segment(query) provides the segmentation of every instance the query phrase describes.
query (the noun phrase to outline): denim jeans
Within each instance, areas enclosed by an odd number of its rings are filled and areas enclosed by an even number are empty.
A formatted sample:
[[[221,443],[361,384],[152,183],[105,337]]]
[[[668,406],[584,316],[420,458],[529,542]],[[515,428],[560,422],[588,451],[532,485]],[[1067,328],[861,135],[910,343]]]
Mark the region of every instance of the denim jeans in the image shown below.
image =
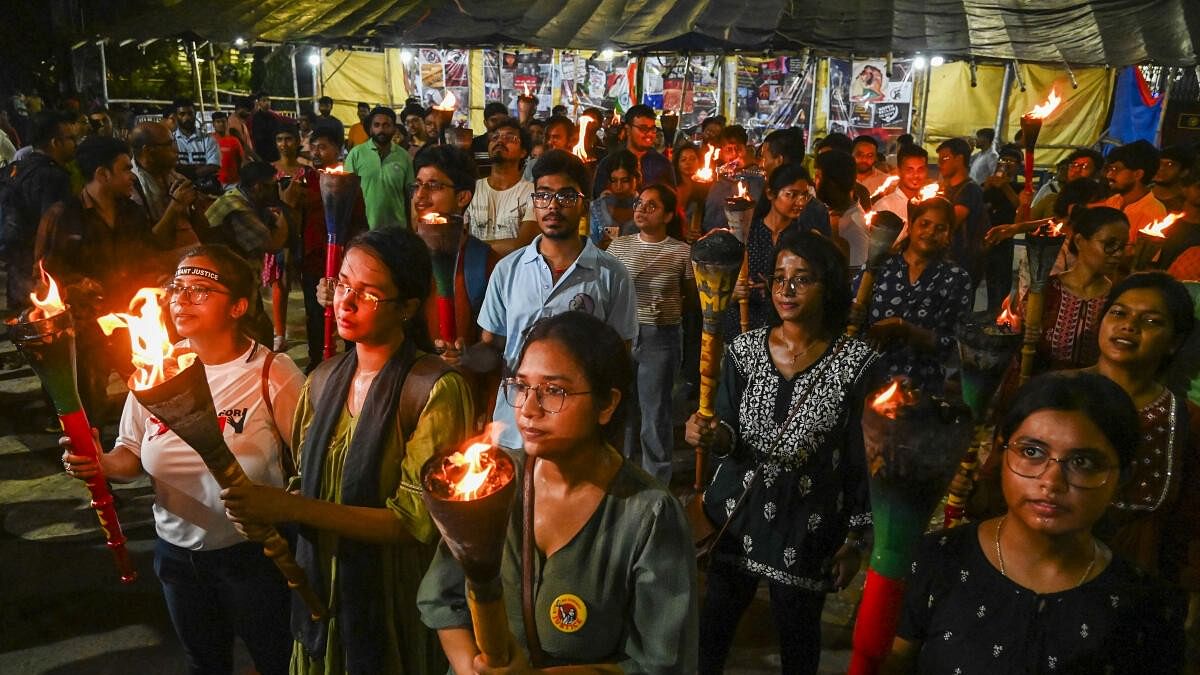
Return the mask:
[[[251,655],[260,675],[287,674],[293,642],[290,632],[290,592],[281,573],[264,554],[259,544],[249,542],[211,551],[190,551],[158,539],[155,550],[154,567],[162,585],[169,615],[185,650],[189,674],[194,675],[228,675],[232,674],[234,636],[241,637]]]
[[[624,452],[632,459],[640,441],[642,467],[665,486],[670,486],[673,443],[671,407],[674,374],[680,359],[680,325],[658,326],[640,323],[632,354],[635,362],[635,382],[631,404],[627,408],[629,415]]]

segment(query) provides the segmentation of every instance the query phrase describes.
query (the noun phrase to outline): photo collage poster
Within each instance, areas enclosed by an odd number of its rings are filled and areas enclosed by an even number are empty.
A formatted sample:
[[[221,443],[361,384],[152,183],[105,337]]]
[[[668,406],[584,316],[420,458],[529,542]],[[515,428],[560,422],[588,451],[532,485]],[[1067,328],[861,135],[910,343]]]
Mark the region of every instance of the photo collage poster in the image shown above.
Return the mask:
[[[721,57],[717,55],[701,56],[658,56],[648,57],[646,62],[642,102],[660,113],[673,112],[679,115],[679,126],[681,130],[695,127],[707,117],[718,114],[720,102]]]
[[[829,63],[830,82],[829,93],[829,131],[848,134],[852,137],[864,134],[870,135],[885,143],[910,130],[913,95],[913,72],[911,59],[893,59],[889,70],[887,61],[882,59],[845,60],[830,58]]]
[[[603,53],[599,54],[583,51],[564,50],[559,52],[560,90],[560,102],[568,107],[568,115],[574,118],[588,108],[594,107],[609,111],[621,112],[631,107],[634,103],[630,88],[631,77],[637,79],[637,58],[621,53],[614,53],[609,57]]]
[[[470,106],[469,65],[469,51],[462,49],[444,49],[422,48],[416,51],[416,70],[405,68],[407,90],[413,95],[419,97],[422,106],[427,108],[441,103],[446,93],[451,92],[456,100],[455,122],[466,121]]]
[[[554,89],[553,72],[554,50],[524,49],[505,49],[500,53],[499,86],[498,96],[487,100],[502,100],[515,118],[518,114],[517,103],[518,96],[527,93],[539,98],[535,116],[547,118],[552,108],[552,97]]]
[[[805,129],[808,135],[814,94],[817,60],[801,56],[786,56],[763,58],[738,55],[737,60],[736,119],[731,122],[746,128],[752,143],[760,142],[765,134],[774,129],[796,126]]]

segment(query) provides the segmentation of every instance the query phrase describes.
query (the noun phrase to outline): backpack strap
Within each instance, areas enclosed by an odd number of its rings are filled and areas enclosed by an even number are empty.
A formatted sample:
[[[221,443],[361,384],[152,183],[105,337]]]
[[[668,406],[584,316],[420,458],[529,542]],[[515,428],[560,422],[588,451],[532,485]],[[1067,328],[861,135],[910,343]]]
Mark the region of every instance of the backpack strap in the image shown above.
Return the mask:
[[[262,397],[270,417],[275,434],[281,445],[280,456],[280,462],[285,482],[296,474],[295,460],[290,449],[290,445],[279,428],[274,417],[275,413],[272,398],[270,394],[270,369],[276,355],[274,351],[268,350],[264,363],[261,376],[261,389]]]
[[[465,245],[464,258],[464,279],[468,298],[473,316],[477,316],[482,306],[488,282],[487,265],[490,248],[487,244],[473,236],[469,236]]]

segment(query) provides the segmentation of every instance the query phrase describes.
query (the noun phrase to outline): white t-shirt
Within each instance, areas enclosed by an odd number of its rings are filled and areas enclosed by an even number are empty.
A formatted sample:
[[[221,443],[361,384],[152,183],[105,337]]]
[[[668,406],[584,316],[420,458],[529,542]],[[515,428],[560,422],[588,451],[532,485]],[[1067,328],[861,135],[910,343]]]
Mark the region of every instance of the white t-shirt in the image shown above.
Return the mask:
[[[495,191],[489,186],[486,177],[478,180],[473,198],[468,208],[468,215],[471,234],[484,241],[516,238],[519,231],[521,222],[534,220],[532,203],[530,197],[534,189],[533,183],[523,180],[518,181],[513,187],[502,191]]]
[[[155,491],[153,510],[158,536],[169,543],[190,550],[211,550],[223,548],[246,541],[227,518],[219,494],[221,489],[197,453],[156,419],[130,393],[120,421],[117,444],[124,446],[140,458],[143,469],[152,479]],[[278,354],[271,365],[268,386],[275,417],[272,421],[262,394],[262,372],[268,349],[255,345],[232,362],[206,367],[206,375],[226,442],[251,481],[281,487],[284,481],[280,457],[281,444],[276,429],[285,437],[289,436],[299,395],[305,379],[300,370],[286,355]]]
[[[860,268],[865,265],[868,246],[868,235],[864,213],[856,201],[852,206],[843,213],[838,224],[838,234],[849,243],[848,264],[850,268]]]

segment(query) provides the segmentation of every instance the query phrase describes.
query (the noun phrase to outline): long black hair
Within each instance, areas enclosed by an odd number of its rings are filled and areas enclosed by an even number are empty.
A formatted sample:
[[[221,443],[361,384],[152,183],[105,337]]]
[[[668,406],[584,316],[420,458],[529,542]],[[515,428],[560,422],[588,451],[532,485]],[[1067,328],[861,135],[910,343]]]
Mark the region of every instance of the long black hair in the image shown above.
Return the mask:
[[[424,303],[431,290],[432,267],[429,251],[423,240],[409,229],[398,227],[385,227],[361,233],[353,238],[346,247],[347,251],[357,248],[364,250],[384,264],[398,290],[399,300],[406,301],[414,298],[420,300],[418,308],[405,322],[405,335],[419,350],[433,353],[434,349],[424,314]]]
[[[823,310],[823,326],[834,336],[839,335],[845,328],[853,300],[846,258],[829,239],[819,233],[788,227],[781,236],[772,256],[772,271],[780,253],[790,252],[804,259],[822,284]],[[781,321],[774,307],[774,302],[769,302],[768,325],[779,326]]]

